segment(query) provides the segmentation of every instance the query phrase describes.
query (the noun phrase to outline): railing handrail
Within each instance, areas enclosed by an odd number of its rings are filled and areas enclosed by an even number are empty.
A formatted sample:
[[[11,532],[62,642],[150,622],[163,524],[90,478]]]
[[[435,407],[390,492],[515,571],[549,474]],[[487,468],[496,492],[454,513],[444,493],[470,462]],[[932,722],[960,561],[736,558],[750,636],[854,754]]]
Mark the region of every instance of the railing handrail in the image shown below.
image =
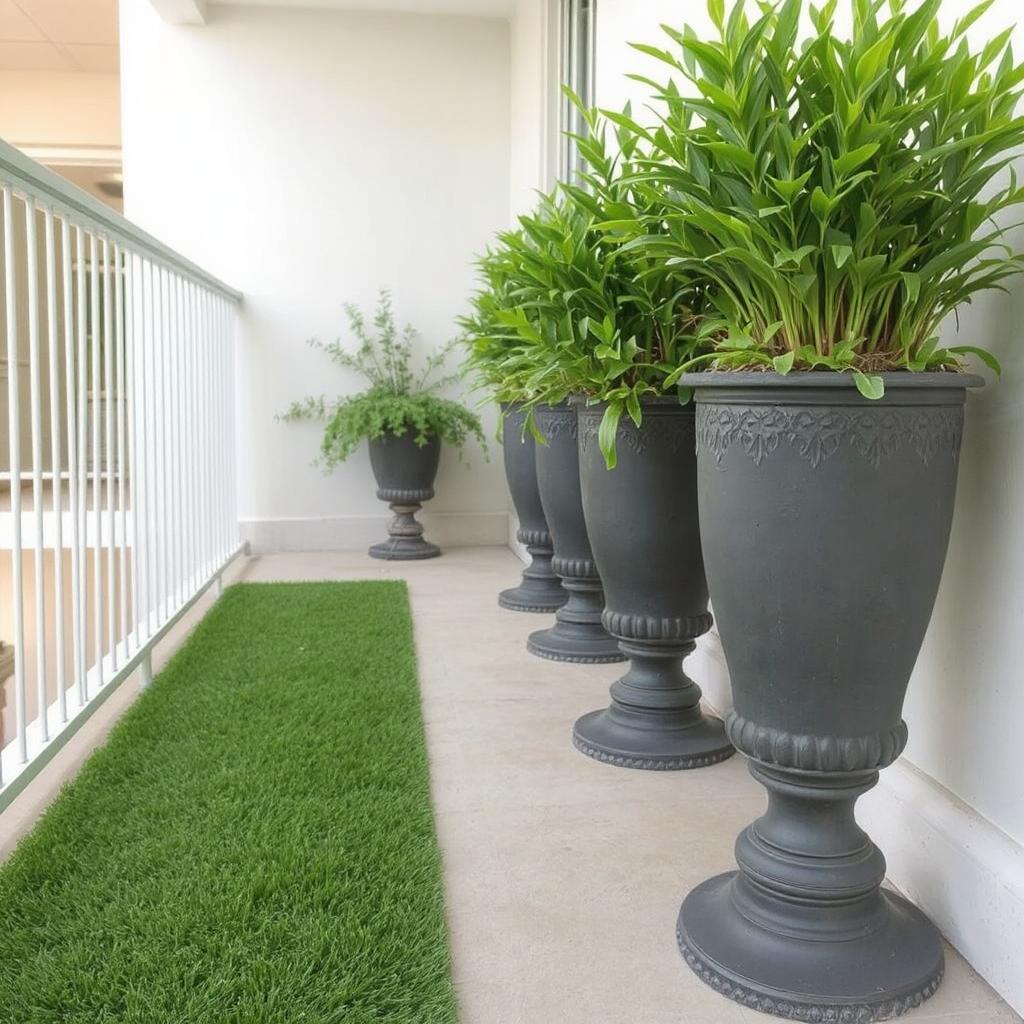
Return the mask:
[[[0,178],[13,188],[20,189],[37,200],[42,196],[61,204],[72,213],[83,217],[114,238],[131,243],[141,254],[157,259],[232,301],[238,303],[242,301],[242,294],[166,245],[90,194],[19,151],[0,138]]]

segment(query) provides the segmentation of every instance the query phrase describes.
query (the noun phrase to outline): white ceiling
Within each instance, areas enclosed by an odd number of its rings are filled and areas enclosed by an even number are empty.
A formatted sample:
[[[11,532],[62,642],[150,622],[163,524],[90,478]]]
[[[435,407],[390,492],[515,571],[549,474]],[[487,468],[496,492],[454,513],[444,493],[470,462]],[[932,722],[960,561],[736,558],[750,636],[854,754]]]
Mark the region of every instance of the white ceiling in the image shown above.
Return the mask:
[[[269,6],[281,8],[321,8],[370,11],[392,11],[429,14],[449,14],[506,17],[512,14],[513,0],[212,0],[216,4],[235,6]]]
[[[118,72],[117,0],[0,0],[0,70],[28,70],[94,72]]]
[[[118,73],[119,68],[117,14],[117,0],[0,0],[0,70],[23,70]],[[508,17],[514,0],[213,0],[213,5],[336,9]]]

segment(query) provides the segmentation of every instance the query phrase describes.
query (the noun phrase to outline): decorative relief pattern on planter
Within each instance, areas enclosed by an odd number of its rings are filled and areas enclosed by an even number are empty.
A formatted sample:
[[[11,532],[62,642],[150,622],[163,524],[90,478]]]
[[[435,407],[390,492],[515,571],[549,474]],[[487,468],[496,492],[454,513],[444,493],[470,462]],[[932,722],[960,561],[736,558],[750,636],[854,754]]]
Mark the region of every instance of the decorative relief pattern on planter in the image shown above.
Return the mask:
[[[750,406],[700,403],[697,407],[697,442],[712,452],[719,463],[730,446],[739,444],[758,466],[782,444],[790,445],[815,468],[830,457],[845,443],[877,467],[883,457],[908,446],[926,464],[938,454],[947,454],[955,460],[960,450],[963,422],[962,406],[852,408]]]
[[[548,531],[519,528],[517,531],[517,540],[525,546],[530,547],[530,546],[547,548],[551,546],[551,536]]]
[[[377,498],[383,501],[396,503],[409,502],[420,503],[431,499],[434,495],[433,489],[391,489],[381,488],[377,490]]]
[[[556,575],[565,578],[590,579],[599,579],[598,569],[595,562],[590,559],[576,559],[562,558],[555,555],[552,560],[552,568]]]
[[[605,664],[615,661],[623,661],[622,657],[605,655],[595,656],[562,653],[554,654],[532,643],[528,639],[527,644],[527,651],[540,659],[575,664]]]
[[[862,736],[834,736],[795,734],[753,722],[732,711],[726,716],[725,725],[728,738],[738,750],[759,761],[784,767],[813,771],[851,771],[880,769],[894,762],[904,749],[909,734],[904,721],[886,733]]]
[[[678,416],[661,416],[655,411],[657,407],[644,409],[643,429],[638,429],[628,416],[624,415],[619,423],[616,436],[617,442],[623,443],[639,456],[643,455],[649,446],[668,446],[674,455],[685,449],[693,449],[695,432],[692,418],[682,419]],[[603,410],[580,412],[579,438],[582,451],[588,451],[591,445],[597,442]]]
[[[536,424],[540,433],[549,443],[557,438],[562,432],[568,431],[573,440],[577,438],[577,416],[575,408],[556,408],[554,409],[545,409],[536,416]]]
[[[589,744],[574,733],[573,740],[574,746],[582,753],[598,761],[620,767],[645,770],[665,771],[684,770],[707,766],[721,762],[731,757],[734,751],[730,748],[707,754],[683,756],[676,758],[647,758],[627,755],[613,754]]]
[[[714,966],[689,947],[677,929],[677,941],[685,962],[704,982],[721,994],[751,1009],[792,1021],[837,1024],[872,1024],[899,1016],[919,1006],[938,990],[944,974],[942,969],[919,990],[908,995],[895,998],[886,998],[877,1003],[839,1004],[796,1002],[789,999],[771,997],[751,990],[718,973]]]
[[[608,633],[626,639],[651,640],[691,640],[706,633],[711,627],[713,622],[710,612],[691,617],[665,618],[656,618],[637,614],[619,613],[607,608],[602,612],[602,624]]]

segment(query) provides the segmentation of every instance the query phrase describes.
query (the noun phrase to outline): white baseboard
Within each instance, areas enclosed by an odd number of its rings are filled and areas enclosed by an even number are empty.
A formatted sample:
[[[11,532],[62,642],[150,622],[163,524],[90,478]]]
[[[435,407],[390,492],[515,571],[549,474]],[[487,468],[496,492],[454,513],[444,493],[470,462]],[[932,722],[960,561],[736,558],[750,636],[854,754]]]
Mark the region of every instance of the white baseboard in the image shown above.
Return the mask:
[[[1024,848],[903,757],[881,773],[879,785],[858,802],[858,820],[886,855],[889,879],[934,921],[949,941],[1017,1013],[1024,1014]]]
[[[879,784],[856,804],[858,821],[884,853],[888,866],[887,879],[931,917],[948,940],[1017,1013],[1024,1014],[1024,848],[905,758],[882,771]],[[687,673],[699,683],[710,706],[720,715],[732,708],[728,671],[718,635],[713,631],[702,638],[695,653],[687,660]]]
[[[284,551],[339,551],[362,550],[387,538],[387,527],[392,516],[385,513],[380,515],[268,519],[244,519],[240,521],[242,538],[249,542],[252,554]],[[442,547],[505,546],[508,540],[508,516],[506,512],[482,513],[433,513],[425,511],[416,516],[424,525],[426,538]]]

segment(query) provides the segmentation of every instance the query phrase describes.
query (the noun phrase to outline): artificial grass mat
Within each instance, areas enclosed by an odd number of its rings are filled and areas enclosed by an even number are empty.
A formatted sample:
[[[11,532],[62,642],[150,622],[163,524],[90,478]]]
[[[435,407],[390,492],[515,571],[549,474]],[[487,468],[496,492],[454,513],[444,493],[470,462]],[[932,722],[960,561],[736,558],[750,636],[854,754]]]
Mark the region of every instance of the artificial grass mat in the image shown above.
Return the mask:
[[[137,1022],[141,1024],[448,1024],[456,1020],[409,609],[404,583],[243,584],[228,589],[147,692],[137,701],[0,872],[0,1020],[4,1024]]]

